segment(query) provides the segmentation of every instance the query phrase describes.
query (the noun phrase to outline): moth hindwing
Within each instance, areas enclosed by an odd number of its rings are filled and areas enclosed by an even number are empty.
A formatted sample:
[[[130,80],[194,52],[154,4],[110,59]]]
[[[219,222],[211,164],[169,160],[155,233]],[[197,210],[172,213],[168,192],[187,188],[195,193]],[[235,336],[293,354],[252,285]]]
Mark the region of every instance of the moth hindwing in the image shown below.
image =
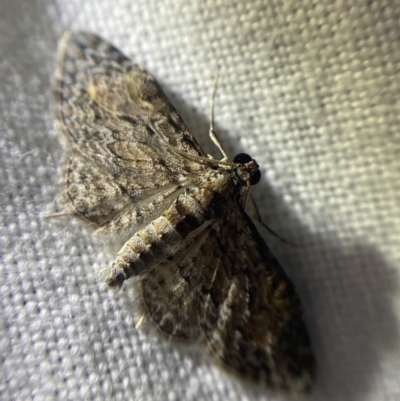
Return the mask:
[[[107,282],[110,286],[121,286],[126,279],[136,276],[148,317],[164,332],[171,336],[198,342],[204,345],[211,357],[227,369],[272,388],[304,393],[311,388],[314,374],[314,360],[307,331],[303,320],[299,298],[292,284],[264,242],[244,208],[250,185],[259,179],[258,165],[251,157],[240,155],[232,162],[212,159],[205,154],[161,89],[152,75],[140,68],[113,46],[96,35],[84,32],[67,32],[60,42],[56,80],[57,128],[67,139],[65,205],[64,214],[75,215],[94,225],[99,232],[119,235],[126,241],[109,270]]]

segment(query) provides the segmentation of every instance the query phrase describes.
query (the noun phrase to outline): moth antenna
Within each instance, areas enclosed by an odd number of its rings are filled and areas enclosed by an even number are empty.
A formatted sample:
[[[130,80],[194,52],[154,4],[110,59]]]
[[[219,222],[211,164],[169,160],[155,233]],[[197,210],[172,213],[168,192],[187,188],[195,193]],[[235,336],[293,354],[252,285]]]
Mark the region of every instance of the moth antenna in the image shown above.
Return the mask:
[[[265,228],[271,234],[277,238],[283,243],[292,247],[296,248],[300,248],[302,246],[299,244],[286,239],[278,234],[273,230],[265,223],[262,220],[256,203],[252,195],[249,192],[249,195],[248,195],[251,200],[253,207],[253,218]]]
[[[220,76],[217,72],[215,77],[211,96],[210,105],[210,124],[209,135],[214,144],[217,146],[221,153],[222,153],[223,157],[222,161],[226,161],[228,160],[228,156],[223,147],[222,144],[216,134],[214,128],[214,119],[215,99],[216,93]]]
[[[241,165],[239,163],[230,162],[223,160],[219,160],[211,158],[199,156],[189,153],[183,151],[171,145],[162,132],[156,129],[154,125],[150,120],[150,115],[148,115],[148,119],[147,124],[151,129],[170,149],[184,157],[190,160],[205,164],[211,164],[219,166],[226,166],[232,168],[236,168]]]

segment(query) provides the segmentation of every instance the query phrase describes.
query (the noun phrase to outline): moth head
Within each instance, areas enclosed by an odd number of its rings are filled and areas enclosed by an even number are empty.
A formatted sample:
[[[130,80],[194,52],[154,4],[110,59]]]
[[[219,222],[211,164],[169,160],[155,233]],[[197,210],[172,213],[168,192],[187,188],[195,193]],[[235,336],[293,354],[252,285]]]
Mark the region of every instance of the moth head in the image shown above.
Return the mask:
[[[250,182],[250,185],[254,185],[258,183],[261,177],[261,173],[258,165],[255,160],[251,158],[248,154],[240,153],[234,157],[233,162],[239,165],[236,170],[237,174],[242,181],[246,182]]]

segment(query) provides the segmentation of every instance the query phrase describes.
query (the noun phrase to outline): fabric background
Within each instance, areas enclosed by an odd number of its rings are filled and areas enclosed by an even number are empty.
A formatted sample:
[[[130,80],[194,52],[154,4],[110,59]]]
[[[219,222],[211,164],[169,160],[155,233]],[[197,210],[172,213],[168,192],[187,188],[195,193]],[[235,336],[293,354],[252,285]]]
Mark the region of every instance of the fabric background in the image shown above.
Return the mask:
[[[117,294],[106,290],[95,280],[100,270],[108,266],[115,255],[93,238],[89,230],[72,220],[43,220],[42,215],[55,209],[53,202],[60,190],[62,146],[53,128],[51,87],[58,39],[66,29],[85,29],[100,34],[154,74],[205,150],[219,156],[208,137],[208,108],[213,78],[218,70],[221,75],[215,110],[217,131],[230,156],[243,151],[252,155],[262,167],[263,178],[253,191],[263,219],[277,232],[303,245],[298,249],[288,247],[261,229],[262,233],[300,293],[318,364],[317,382],[311,401],[400,400],[399,287],[400,259],[400,1],[260,0],[239,1],[129,0],[0,0],[1,225],[0,230],[1,270],[0,300],[1,304],[0,335],[1,353],[0,396],[1,400],[282,400],[283,396],[247,388],[228,377],[192,347],[177,347],[151,334],[135,329],[134,295],[128,285]]]

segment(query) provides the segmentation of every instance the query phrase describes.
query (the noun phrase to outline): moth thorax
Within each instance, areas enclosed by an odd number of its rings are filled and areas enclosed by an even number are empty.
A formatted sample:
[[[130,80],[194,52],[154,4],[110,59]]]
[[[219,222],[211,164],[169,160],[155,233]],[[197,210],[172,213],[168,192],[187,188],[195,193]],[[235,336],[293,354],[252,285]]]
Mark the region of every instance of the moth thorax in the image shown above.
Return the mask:
[[[244,153],[239,153],[241,154],[236,155],[233,162],[238,164],[238,167],[236,168],[236,172],[241,181],[246,182],[250,182],[250,185],[254,185],[258,183],[261,177],[261,173],[258,166],[257,162],[253,159],[249,155]]]

